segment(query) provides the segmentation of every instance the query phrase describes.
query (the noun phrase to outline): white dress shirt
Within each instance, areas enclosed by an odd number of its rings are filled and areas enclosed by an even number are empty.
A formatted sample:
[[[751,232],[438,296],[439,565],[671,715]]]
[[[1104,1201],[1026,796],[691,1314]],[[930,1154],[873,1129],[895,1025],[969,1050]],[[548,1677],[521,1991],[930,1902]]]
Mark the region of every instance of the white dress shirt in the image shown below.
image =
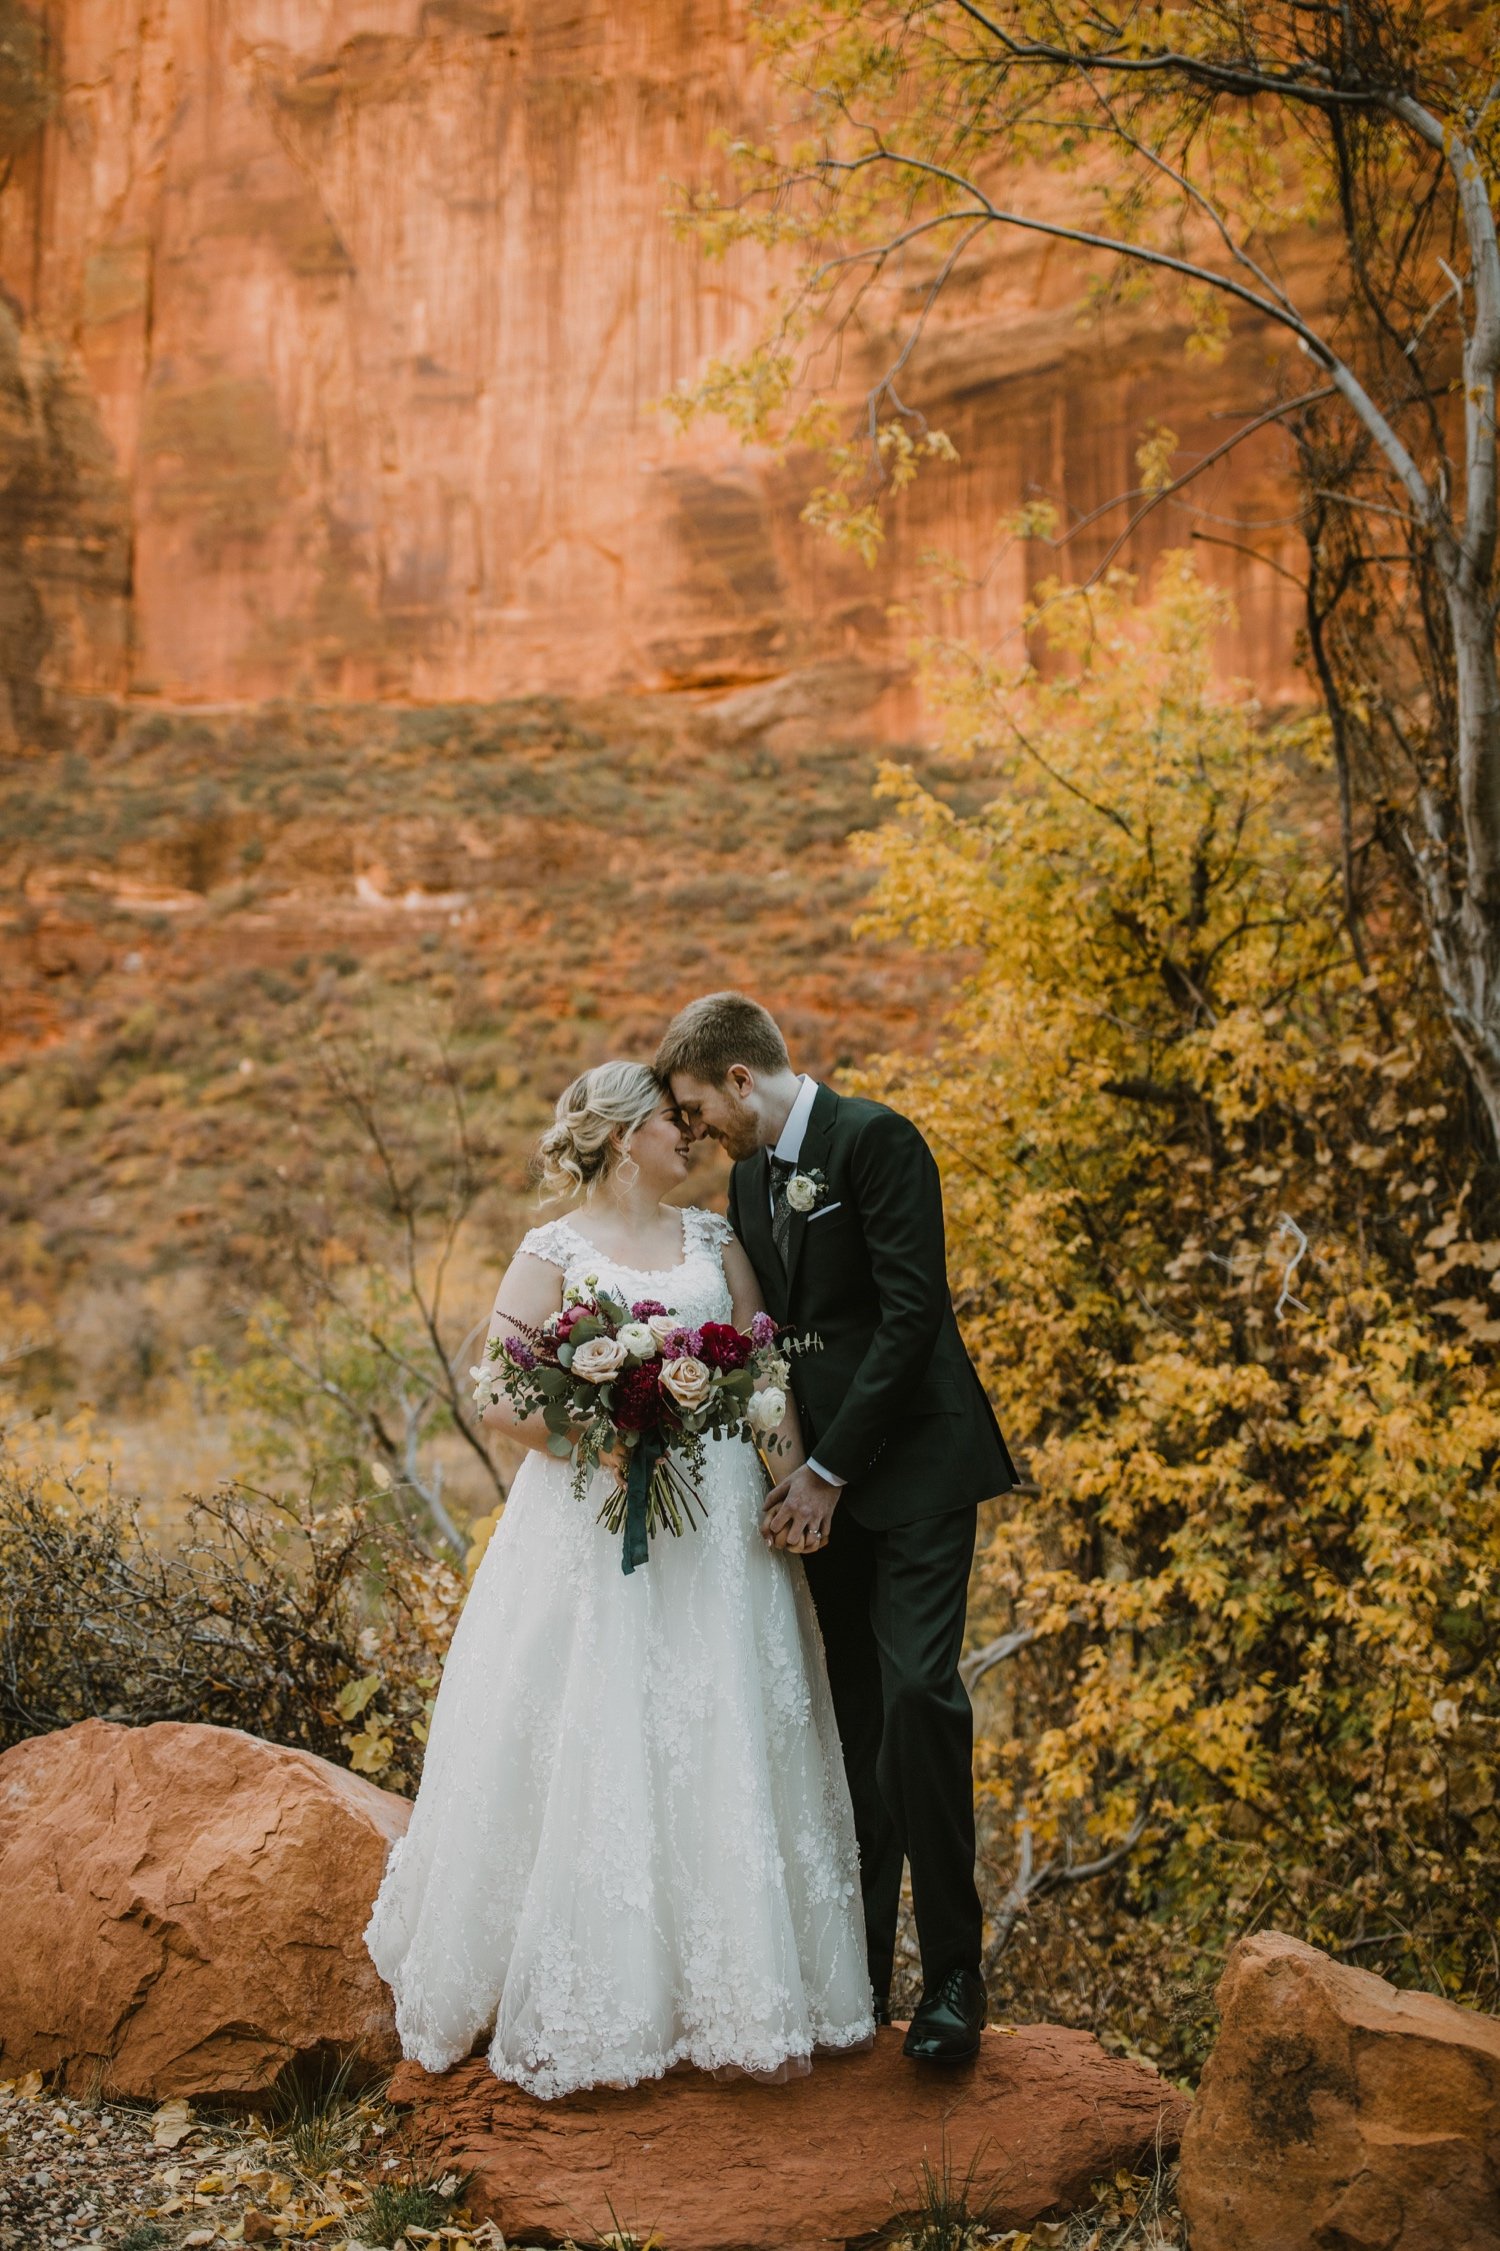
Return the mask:
[[[813,1105],[819,1089],[819,1082],[802,1073],[800,1089],[772,1153],[772,1157],[796,1165],[799,1161]],[[830,1485],[841,1488],[846,1481],[827,1470],[813,1457],[809,1457],[807,1466]],[[774,1216],[775,1196],[773,1187],[769,1193]]]
[[[818,1083],[803,1073],[799,1091],[772,1153],[772,1158],[796,1165],[799,1161],[812,1108],[819,1089]],[[773,1211],[775,1199],[773,1188],[770,1195]]]

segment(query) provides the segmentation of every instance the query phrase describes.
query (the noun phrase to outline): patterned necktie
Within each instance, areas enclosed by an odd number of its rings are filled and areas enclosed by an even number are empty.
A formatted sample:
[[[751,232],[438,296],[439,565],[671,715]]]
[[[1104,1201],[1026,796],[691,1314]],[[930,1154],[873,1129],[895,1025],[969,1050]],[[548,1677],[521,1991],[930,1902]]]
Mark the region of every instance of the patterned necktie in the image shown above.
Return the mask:
[[[793,1160],[773,1156],[770,1161],[770,1172],[772,1191],[772,1227],[773,1239],[784,1270],[789,1272],[789,1256],[791,1209],[787,1196],[787,1187],[797,1168]]]

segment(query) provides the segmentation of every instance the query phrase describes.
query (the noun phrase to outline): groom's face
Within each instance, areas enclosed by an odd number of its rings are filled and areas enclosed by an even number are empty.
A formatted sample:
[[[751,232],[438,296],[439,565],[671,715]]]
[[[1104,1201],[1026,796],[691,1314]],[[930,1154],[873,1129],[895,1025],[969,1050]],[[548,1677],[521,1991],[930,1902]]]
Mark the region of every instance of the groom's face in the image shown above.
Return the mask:
[[[694,1139],[714,1139],[735,1162],[753,1155],[761,1144],[760,1123],[756,1107],[754,1077],[746,1068],[735,1066],[722,1087],[713,1087],[681,1071],[672,1074],[672,1094],[687,1130]]]

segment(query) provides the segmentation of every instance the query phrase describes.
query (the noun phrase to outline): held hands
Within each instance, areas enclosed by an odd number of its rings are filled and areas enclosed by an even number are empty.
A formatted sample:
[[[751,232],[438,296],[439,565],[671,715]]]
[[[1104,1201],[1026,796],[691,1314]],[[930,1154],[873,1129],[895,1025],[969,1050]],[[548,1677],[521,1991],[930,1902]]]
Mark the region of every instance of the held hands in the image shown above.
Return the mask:
[[[805,1555],[826,1547],[833,1514],[842,1488],[825,1481],[806,1463],[781,1480],[767,1495],[762,1516],[762,1535],[770,1547]]]

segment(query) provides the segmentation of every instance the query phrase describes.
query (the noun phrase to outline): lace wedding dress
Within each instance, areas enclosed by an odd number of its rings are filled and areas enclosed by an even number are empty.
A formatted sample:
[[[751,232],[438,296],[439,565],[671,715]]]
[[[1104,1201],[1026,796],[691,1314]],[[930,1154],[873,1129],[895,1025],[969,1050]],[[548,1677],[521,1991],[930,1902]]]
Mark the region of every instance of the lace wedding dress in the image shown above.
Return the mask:
[[[799,1563],[766,1549],[758,1531],[764,1480],[750,1447],[710,1439],[700,1488],[707,1515],[696,1530],[653,1538],[648,1566],[624,1576],[619,1541],[594,1521],[608,1481],[577,1499],[569,1462],[529,1453],[478,1572],[446,1661],[409,1833],[394,1847],[365,1937],[393,1996],[404,2054],[439,2072],[487,2041],[491,2069],[539,2096],[657,2077],[679,2063],[779,2077],[806,2068],[814,2050],[864,2044],[873,2032],[853,1824],[815,1617]],[[619,1266],[560,1219],[530,1232],[521,1248],[558,1266],[570,1282],[593,1276],[630,1301],[654,1296],[689,1323],[731,1317],[719,1248],[729,1229],[715,1214],[686,1211],[680,1265],[650,1273]]]

